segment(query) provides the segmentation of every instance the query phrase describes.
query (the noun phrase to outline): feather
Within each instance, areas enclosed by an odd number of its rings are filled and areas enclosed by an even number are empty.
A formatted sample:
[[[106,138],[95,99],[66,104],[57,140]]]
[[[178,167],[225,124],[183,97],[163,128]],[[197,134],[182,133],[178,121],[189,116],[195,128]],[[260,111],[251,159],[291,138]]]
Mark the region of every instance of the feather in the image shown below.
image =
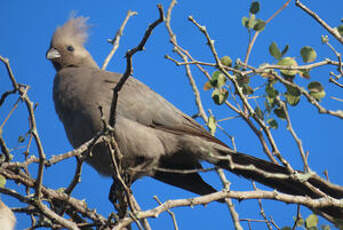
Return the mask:
[[[71,17],[64,25],[57,28],[53,36],[52,43],[54,43],[64,41],[73,41],[73,43],[78,45],[81,46],[87,41],[89,25],[87,23],[88,17],[84,17],[80,16],[79,17],[75,17],[72,15]]]

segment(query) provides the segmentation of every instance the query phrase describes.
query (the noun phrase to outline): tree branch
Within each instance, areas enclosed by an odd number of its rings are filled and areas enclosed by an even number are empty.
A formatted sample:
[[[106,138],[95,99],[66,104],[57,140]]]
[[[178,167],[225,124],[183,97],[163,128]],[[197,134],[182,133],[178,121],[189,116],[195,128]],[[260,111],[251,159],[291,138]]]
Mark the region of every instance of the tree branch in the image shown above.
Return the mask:
[[[303,4],[299,1],[301,0],[296,0],[295,2],[296,6],[297,6],[300,8],[314,19],[325,29],[332,35],[342,44],[343,44],[343,38],[338,32],[338,31],[331,27],[322,19],[315,13],[308,8]]]

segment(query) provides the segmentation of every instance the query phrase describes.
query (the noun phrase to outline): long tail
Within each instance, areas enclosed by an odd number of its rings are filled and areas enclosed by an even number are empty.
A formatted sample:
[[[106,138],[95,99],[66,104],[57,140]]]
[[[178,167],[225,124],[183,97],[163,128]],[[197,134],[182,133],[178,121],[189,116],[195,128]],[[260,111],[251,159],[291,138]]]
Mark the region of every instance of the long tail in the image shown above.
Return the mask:
[[[279,191],[287,194],[307,196],[313,198],[320,198],[325,194],[337,199],[343,199],[343,187],[335,185],[317,176],[311,175],[306,181],[306,174],[300,171],[296,171],[296,175],[292,175],[287,168],[243,153],[234,153],[225,151],[220,154],[225,157],[214,164],[233,173],[258,182]],[[335,207],[326,207],[314,211],[320,211],[323,215],[327,214],[334,218],[343,219],[343,209]]]

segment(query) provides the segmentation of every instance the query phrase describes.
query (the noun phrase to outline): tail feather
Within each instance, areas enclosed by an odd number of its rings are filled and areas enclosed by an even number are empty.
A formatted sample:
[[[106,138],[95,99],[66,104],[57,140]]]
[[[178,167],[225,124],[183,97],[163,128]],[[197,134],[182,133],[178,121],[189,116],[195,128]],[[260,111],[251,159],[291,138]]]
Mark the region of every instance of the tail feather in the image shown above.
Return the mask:
[[[275,189],[286,194],[306,196],[313,198],[317,198],[324,197],[315,191],[318,190],[337,199],[343,199],[343,188],[339,186],[331,184],[330,182],[324,180],[317,176],[311,176],[307,181],[309,186],[299,180],[295,179],[294,175],[292,176],[286,167],[281,166],[243,153],[229,153],[230,160],[221,160],[217,161],[216,165],[230,171],[235,174],[240,175],[246,178],[251,179],[267,186]],[[319,211],[332,217],[342,219],[343,217],[343,209],[335,207],[326,207],[313,211],[318,212]],[[228,156],[228,152],[222,152],[223,156]],[[305,174],[300,171],[295,171],[300,174]]]
[[[198,173],[194,173],[180,174],[174,173],[156,172],[154,176],[153,177],[158,180],[171,185],[181,188],[199,195],[205,195],[217,192],[217,190],[210,185],[205,182]],[[217,201],[224,204],[225,200],[223,199],[217,200]]]
[[[267,161],[248,155],[240,153],[235,153],[231,155],[232,161],[224,160],[220,160],[216,165],[222,168],[229,170],[235,174],[240,175],[246,178],[251,179],[267,186],[275,189],[281,192],[294,195],[307,195],[315,198],[320,197],[309,188],[308,188],[302,183],[291,178],[290,174],[286,168],[278,165],[271,162]]]
[[[156,172],[154,176],[154,178],[163,182],[171,185],[176,186],[189,191],[200,195],[204,195],[216,192],[217,190],[215,189],[204,181],[198,173],[185,173],[187,174],[178,173]]]

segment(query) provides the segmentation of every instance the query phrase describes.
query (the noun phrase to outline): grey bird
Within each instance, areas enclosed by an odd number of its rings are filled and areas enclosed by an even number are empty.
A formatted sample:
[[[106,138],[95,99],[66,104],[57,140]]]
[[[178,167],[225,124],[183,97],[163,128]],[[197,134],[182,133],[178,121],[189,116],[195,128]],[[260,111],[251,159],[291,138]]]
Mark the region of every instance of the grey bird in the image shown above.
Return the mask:
[[[202,195],[217,191],[205,182],[197,172],[185,174],[163,171],[157,169],[186,170],[201,169],[200,161],[206,161],[237,174],[264,184],[285,193],[320,197],[316,193],[301,183],[291,179],[287,169],[276,164],[241,153],[235,152],[225,144],[213,136],[193,119],[183,113],[161,96],[133,77],[129,77],[119,93],[116,111],[115,138],[123,155],[122,164],[123,169],[132,169],[130,177],[133,182],[143,176],[150,176],[165,183]],[[87,36],[87,19],[83,17],[72,18],[54,32],[46,58],[51,61],[57,72],[54,80],[53,95],[56,111],[63,124],[70,143],[75,149],[90,139],[103,129],[103,124],[99,107],[101,106],[106,120],[109,121],[113,89],[121,78],[121,74],[101,70],[84,46]],[[112,176],[113,169],[109,152],[104,143],[98,143],[93,149],[91,155],[85,160],[100,173],[105,176]],[[270,177],[264,173],[283,175],[278,178]],[[343,196],[335,191],[334,196]]]

